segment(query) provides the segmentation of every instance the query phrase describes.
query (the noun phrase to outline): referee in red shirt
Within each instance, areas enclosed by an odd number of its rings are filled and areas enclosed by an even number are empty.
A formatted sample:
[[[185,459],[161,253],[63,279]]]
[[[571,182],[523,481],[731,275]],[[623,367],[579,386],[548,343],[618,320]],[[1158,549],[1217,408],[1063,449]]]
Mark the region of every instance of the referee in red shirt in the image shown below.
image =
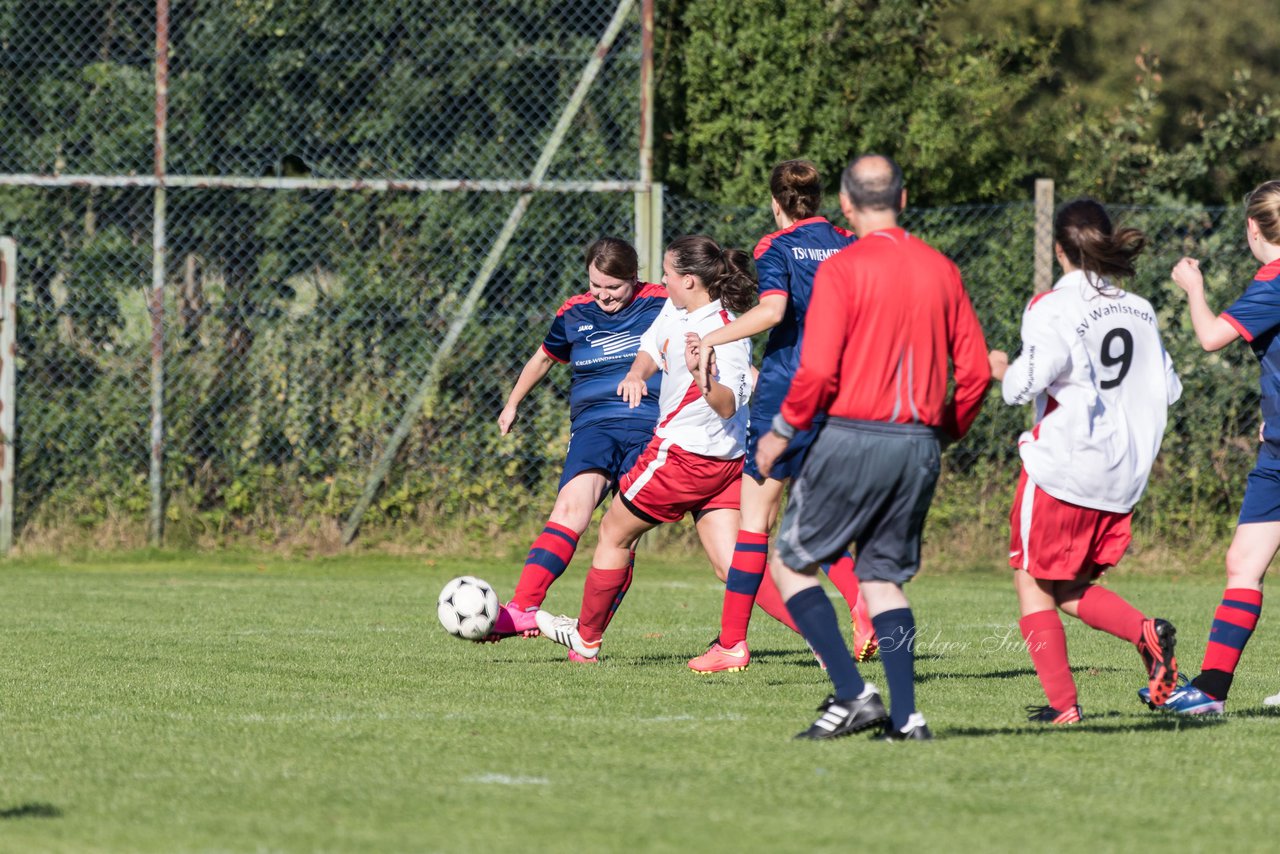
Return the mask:
[[[977,415],[990,379],[986,343],[957,267],[942,254],[897,226],[897,217],[907,201],[900,168],[887,157],[866,154],[854,160],[842,175],[841,207],[859,240],[822,263],[816,274],[799,367],[771,431],[757,443],[757,466],[766,477],[794,433],[808,429],[818,411],[829,415],[793,486],[777,539],[772,575],[797,626],[826,666],[834,687],[817,721],[797,738],[829,739],[880,726],[886,740],[927,739],[933,737],[914,703],[914,618],[901,586],[918,572],[921,534],[939,473],[941,442],[961,439]],[[833,608],[815,576],[819,563],[833,559],[851,543],[857,544],[856,569],[880,644],[892,708],[889,715],[876,688],[863,681],[845,643]],[[955,392],[947,401],[948,359],[953,367]]]

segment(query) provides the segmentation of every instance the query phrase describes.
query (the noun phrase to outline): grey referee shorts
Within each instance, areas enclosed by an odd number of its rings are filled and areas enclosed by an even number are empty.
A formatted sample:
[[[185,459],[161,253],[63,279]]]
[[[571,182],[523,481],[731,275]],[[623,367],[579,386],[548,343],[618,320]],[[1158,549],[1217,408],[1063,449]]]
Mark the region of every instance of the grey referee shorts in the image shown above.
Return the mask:
[[[777,554],[787,566],[797,570],[834,559],[852,543],[856,545],[856,574],[859,579],[903,583],[911,579],[919,569],[921,534],[940,471],[940,445],[935,429],[924,425],[850,420],[832,417],[817,436],[792,487],[777,539]]]

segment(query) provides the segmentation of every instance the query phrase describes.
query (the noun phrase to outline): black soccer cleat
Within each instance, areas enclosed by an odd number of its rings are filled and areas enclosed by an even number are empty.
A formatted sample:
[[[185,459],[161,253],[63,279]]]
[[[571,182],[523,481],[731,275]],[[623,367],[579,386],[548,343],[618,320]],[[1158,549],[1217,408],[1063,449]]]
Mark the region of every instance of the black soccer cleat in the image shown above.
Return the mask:
[[[889,716],[880,696],[874,686],[868,685],[859,697],[849,701],[838,701],[830,694],[818,708],[822,715],[806,730],[794,736],[798,740],[828,740],[857,733],[878,726],[882,727],[889,721]]]
[[[1083,720],[1082,708],[1078,704],[1061,711],[1051,706],[1027,706],[1028,721],[1058,725],[1067,725],[1079,723]]]
[[[906,725],[901,729],[887,728],[885,732],[875,737],[875,740],[887,742],[912,741],[912,740],[925,741],[933,740],[933,735],[929,729],[923,715],[917,712],[910,716]]]
[[[1163,619],[1149,619],[1143,621],[1142,632],[1137,647],[1149,675],[1148,694],[1148,703],[1154,707],[1164,706],[1177,687],[1177,666],[1174,654],[1176,638],[1175,626]]]

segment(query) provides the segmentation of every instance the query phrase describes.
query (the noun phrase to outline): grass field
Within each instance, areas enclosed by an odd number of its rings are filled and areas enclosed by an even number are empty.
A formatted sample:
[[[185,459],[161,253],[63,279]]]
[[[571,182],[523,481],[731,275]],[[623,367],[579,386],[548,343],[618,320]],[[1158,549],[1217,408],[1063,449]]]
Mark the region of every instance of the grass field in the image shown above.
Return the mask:
[[[754,851],[833,850],[1268,850],[1275,841],[1276,746],[1280,720],[1259,702],[1280,687],[1274,663],[1280,640],[1265,618],[1247,653],[1225,720],[1176,720],[1149,712],[1134,699],[1143,680],[1137,654],[1120,642],[1070,622],[1067,632],[1088,723],[1056,730],[1022,723],[1022,707],[1044,701],[1016,631],[1013,593],[1000,571],[925,575],[909,587],[920,623],[918,699],[938,738],[929,744],[880,744],[859,736],[823,745],[789,740],[811,720],[829,685],[800,640],[756,612],[753,665],[746,673],[698,678],[683,667],[714,635],[721,591],[700,557],[645,561],[596,667],[570,665],[559,647],[539,638],[482,647],[449,638],[435,624],[434,594],[453,574],[476,573],[509,594],[517,569],[491,560],[360,557],[320,560],[159,554],[65,563],[25,560],[6,565],[0,687],[0,851],[429,851],[458,852],[660,850]],[[1112,585],[1144,609],[1169,617],[1180,627],[1180,660],[1197,666],[1222,581],[1215,575],[1126,578],[1121,572]],[[576,611],[582,576],[577,563],[549,600],[556,610]],[[863,672],[884,685],[874,661]]]

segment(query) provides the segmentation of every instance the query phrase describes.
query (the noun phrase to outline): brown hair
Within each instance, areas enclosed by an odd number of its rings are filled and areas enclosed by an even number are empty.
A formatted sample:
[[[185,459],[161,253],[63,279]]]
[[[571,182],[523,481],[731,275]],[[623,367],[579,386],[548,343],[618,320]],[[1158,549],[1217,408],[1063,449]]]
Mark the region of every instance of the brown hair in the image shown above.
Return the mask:
[[[725,308],[737,314],[743,313],[754,304],[757,290],[756,280],[749,270],[749,259],[745,252],[735,249],[722,249],[715,240],[705,235],[690,235],[676,238],[666,247],[672,266],[678,274],[698,276],[713,300],[719,299]]]
[[[789,160],[777,164],[772,171],[769,183],[771,195],[786,215],[795,220],[805,219],[814,216],[819,210],[822,192],[820,175],[815,165],[806,160]]]
[[[1113,229],[1112,223],[1103,205],[1092,198],[1081,198],[1065,203],[1057,212],[1054,223],[1054,239],[1061,247],[1064,255],[1072,264],[1089,274],[1110,277],[1129,277],[1135,274],[1134,261],[1146,244],[1146,234],[1134,228]]]
[[[1272,244],[1280,245],[1280,180],[1271,180],[1261,184],[1246,196],[1246,216],[1258,224],[1263,239]]]
[[[593,263],[601,273],[614,278],[625,280],[636,280],[638,276],[638,255],[634,247],[626,241],[615,237],[602,237],[591,244],[585,251],[585,262],[588,272]]]

